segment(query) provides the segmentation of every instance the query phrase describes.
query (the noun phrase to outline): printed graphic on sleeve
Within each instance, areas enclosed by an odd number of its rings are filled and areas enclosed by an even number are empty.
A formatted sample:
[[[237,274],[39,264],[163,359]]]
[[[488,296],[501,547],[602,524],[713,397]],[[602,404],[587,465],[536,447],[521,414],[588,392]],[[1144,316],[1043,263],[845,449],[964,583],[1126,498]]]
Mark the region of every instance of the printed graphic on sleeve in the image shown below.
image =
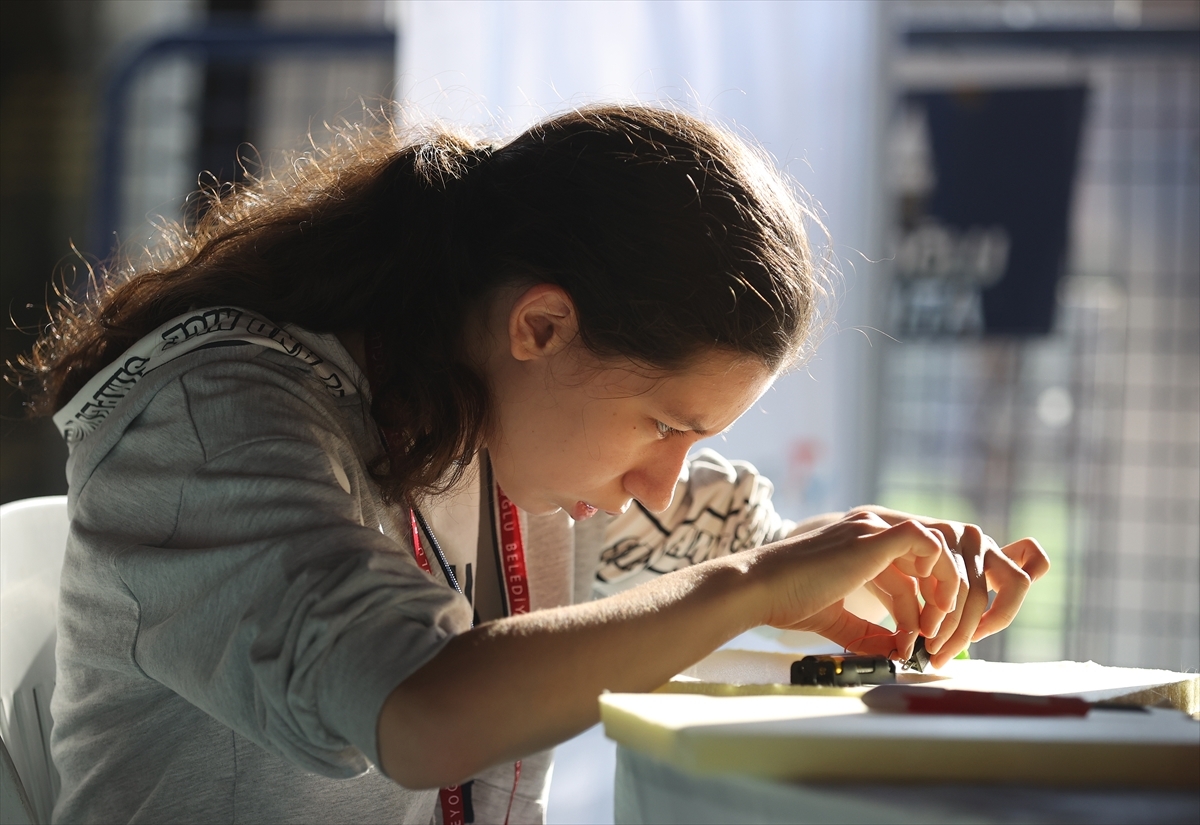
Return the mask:
[[[792,525],[778,516],[771,501],[773,486],[748,463],[727,461],[713,451],[703,450],[690,460],[677,483],[675,497],[667,511],[654,515],[638,504],[612,522],[607,531],[597,576],[602,583],[616,582],[640,572],[666,573],[714,558],[759,546],[781,538]]]
[[[140,340],[111,364],[98,372],[52,419],[69,445],[81,441],[102,424],[111,412],[132,391],[143,376],[185,354],[214,344],[247,343],[271,348],[297,359],[322,381],[327,391],[335,397],[342,397],[356,393],[352,382],[331,364],[292,335],[286,329],[248,311],[234,307],[218,307],[199,310],[173,319]]]

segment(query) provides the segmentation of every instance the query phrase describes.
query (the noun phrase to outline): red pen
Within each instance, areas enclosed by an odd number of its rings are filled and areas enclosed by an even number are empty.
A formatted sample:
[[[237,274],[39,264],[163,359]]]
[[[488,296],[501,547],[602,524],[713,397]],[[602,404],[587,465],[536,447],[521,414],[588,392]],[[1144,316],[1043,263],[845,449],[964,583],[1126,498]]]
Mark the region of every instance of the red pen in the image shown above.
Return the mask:
[[[1090,703],[1082,699],[1070,697],[1042,696],[947,689],[893,684],[874,688],[863,695],[862,700],[869,708],[880,711],[920,714],[996,715],[1001,716],[1085,716],[1091,707]]]

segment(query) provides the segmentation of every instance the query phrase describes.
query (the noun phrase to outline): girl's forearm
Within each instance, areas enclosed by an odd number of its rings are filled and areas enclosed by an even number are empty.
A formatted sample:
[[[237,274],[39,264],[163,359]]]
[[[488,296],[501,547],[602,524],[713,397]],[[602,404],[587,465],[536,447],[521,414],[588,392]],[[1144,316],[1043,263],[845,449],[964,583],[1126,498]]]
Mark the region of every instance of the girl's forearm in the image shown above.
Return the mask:
[[[798,536],[823,528],[846,517],[849,513],[864,512],[874,513],[894,524],[911,517],[906,514],[900,513],[878,505],[862,505],[845,512],[837,511],[811,516],[799,522],[789,535]]]
[[[811,516],[799,522],[795,528],[791,531],[790,535],[796,536],[808,533],[822,528],[843,518],[845,514],[842,512],[830,512],[818,515]]]
[[[554,745],[598,721],[598,695],[607,690],[618,692],[651,690],[731,638],[763,621],[761,606],[765,599],[756,598],[752,557],[725,557],[692,567],[607,599],[576,606],[542,611],[485,624],[452,640],[438,655],[393,691],[379,716],[378,743],[383,771],[402,785],[415,788],[449,785],[487,766]]]
[[[907,592],[905,607],[918,612],[914,588],[896,588],[896,576],[929,579],[926,610],[950,611],[963,576],[946,552],[944,543],[916,521],[893,526],[865,512],[796,538],[694,565],[607,599],[573,607],[548,610],[489,623],[452,640],[437,656],[398,686],[386,700],[378,721],[379,752],[384,773],[407,787],[433,787],[456,782],[485,767],[548,747],[595,723],[598,715],[597,698],[602,691],[649,691],[739,633],[760,624],[814,630],[844,644],[889,632],[845,611],[843,598],[897,565],[881,582],[901,594]]]

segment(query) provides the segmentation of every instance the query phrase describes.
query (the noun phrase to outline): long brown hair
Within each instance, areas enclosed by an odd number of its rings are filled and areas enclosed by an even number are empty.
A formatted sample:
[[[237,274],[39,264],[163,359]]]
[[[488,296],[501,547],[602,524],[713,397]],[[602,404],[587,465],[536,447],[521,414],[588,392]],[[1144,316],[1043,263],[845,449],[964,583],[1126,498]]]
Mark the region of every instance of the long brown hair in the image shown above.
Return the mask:
[[[390,364],[373,389],[372,417],[404,437],[372,468],[390,500],[444,489],[481,443],[490,416],[487,383],[464,355],[465,318],[500,287],[518,281],[555,283],[576,302],[582,343],[599,358],[622,356],[653,369],[678,370],[706,349],[721,348],[758,357],[773,371],[800,356],[823,292],[823,277],[806,240],[805,222],[813,218],[765,158],[733,135],[686,113],[641,105],[593,105],[551,118],[504,143],[487,145],[446,129],[427,130],[421,137],[389,130],[345,130],[328,149],[298,158],[281,174],[254,179],[241,189],[207,191],[205,213],[193,226],[167,226],[150,265],[115,264],[97,276],[86,299],[60,301],[45,332],[14,370],[35,415],[47,415],[63,405],[102,367],[160,324],[195,307],[230,304],[317,332],[369,329],[380,334]]]

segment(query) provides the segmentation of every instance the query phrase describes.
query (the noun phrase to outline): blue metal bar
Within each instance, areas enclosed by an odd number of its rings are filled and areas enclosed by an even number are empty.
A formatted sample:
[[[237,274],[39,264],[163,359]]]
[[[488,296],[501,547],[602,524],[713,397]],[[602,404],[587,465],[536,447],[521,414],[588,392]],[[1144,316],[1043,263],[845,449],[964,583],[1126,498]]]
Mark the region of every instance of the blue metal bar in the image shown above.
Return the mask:
[[[1200,47],[1200,28],[1141,29],[1088,28],[975,29],[963,27],[929,27],[911,28],[903,34],[905,45],[911,49],[934,48],[989,48],[994,49],[1039,48],[1088,53],[1174,52],[1194,55]]]
[[[120,186],[124,162],[122,138],[130,90],[139,73],[149,64],[168,57],[187,56],[199,60],[255,61],[268,57],[319,52],[394,55],[397,42],[396,31],[377,28],[358,29],[270,28],[255,25],[245,26],[217,25],[163,35],[142,44],[117,65],[106,86],[103,98],[101,133],[98,145],[96,179],[91,214],[91,235],[88,250],[104,259],[113,251],[120,218]]]

